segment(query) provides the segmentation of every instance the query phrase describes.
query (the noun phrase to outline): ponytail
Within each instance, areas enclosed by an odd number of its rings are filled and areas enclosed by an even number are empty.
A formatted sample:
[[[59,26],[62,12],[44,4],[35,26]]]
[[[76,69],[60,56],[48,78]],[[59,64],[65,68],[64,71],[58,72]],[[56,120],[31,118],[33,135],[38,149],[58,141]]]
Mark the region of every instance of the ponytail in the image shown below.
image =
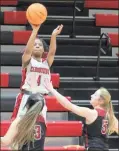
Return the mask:
[[[20,150],[24,144],[28,143],[29,144],[33,139],[34,141],[34,127],[38,116],[42,110],[43,106],[43,105],[40,104],[43,102],[39,101],[36,104],[31,107],[20,121],[17,126],[17,134],[14,139],[13,142],[14,144],[12,146],[13,151],[16,147],[17,145],[18,147],[19,151]]]
[[[114,133],[115,129],[114,131],[115,123],[115,118],[116,118],[114,114],[113,106],[111,101],[110,101],[107,108],[107,117],[109,122],[108,129],[108,135],[112,135],[110,134]]]
[[[101,95],[104,101],[104,104],[101,106],[103,107],[107,110],[106,119],[108,119],[108,130],[107,131],[108,135],[110,135],[116,131],[116,132],[119,133],[119,132],[117,132],[115,129],[116,126],[118,121],[116,117],[115,116],[113,106],[111,100],[111,96],[107,89],[103,88],[98,89],[100,90],[100,97]]]

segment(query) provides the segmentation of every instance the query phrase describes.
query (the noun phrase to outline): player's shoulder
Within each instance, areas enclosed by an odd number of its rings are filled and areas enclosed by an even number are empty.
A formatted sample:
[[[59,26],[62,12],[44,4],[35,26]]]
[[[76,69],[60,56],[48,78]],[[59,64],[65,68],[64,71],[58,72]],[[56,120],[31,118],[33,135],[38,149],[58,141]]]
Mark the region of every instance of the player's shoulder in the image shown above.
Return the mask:
[[[47,58],[42,58],[41,61],[43,63],[47,62]]]
[[[42,63],[48,66],[49,68],[49,64],[47,58],[42,58]]]
[[[91,113],[91,116],[98,117],[98,113],[96,109],[90,109]]]

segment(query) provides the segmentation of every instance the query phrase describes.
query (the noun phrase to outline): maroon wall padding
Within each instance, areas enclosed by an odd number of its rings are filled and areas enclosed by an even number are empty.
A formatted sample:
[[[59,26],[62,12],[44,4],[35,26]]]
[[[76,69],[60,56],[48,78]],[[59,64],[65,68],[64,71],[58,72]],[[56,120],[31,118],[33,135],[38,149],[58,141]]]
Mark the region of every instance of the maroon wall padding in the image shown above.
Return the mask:
[[[31,31],[14,31],[13,34],[13,44],[26,44],[27,43],[29,38],[31,34]]]
[[[105,8],[110,9],[118,9],[119,7],[119,6],[118,2],[119,4],[118,0],[85,0],[85,7],[88,8],[99,8],[97,9],[102,8],[104,8],[107,9]]]
[[[78,136],[76,137],[82,136],[82,129],[83,127],[82,122],[78,121],[55,121],[57,122],[52,121],[50,122],[45,123],[47,124],[47,129],[46,136],[49,137],[65,137],[63,136],[68,137],[74,137]],[[3,121],[0,123],[1,129],[1,131],[0,136],[4,136],[8,129],[11,123],[11,121]]]
[[[84,146],[76,145],[70,145],[66,146],[54,146],[56,147],[52,146],[46,146],[44,147],[44,151],[86,151]],[[4,151],[13,151],[11,149],[6,147],[2,147],[1,150]]]
[[[111,38],[111,42],[112,46],[119,47],[119,34],[117,33],[108,33],[110,38]]]
[[[0,87],[8,87],[9,85],[9,74],[7,73],[1,73],[0,76]]]
[[[46,105],[48,109],[48,111],[52,111],[50,112],[54,111],[58,112],[58,111],[62,112],[60,111],[68,111],[68,109],[64,108],[57,100],[55,96],[47,96],[45,97],[46,103]],[[66,99],[67,97],[68,101],[71,101],[71,97],[67,96]],[[51,102],[52,102],[52,103],[51,104]]]
[[[113,14],[96,14],[96,26],[100,26],[113,27],[119,27],[119,15]]]
[[[52,83],[55,88],[59,88],[60,80],[60,74],[56,73],[52,74],[54,73],[51,74],[51,79]]]
[[[4,24],[18,24],[16,25],[20,24],[19,25],[27,24],[26,13],[25,11],[15,11],[13,12],[9,11],[5,11],[4,14]]]
[[[0,6],[16,6],[18,2],[17,0],[0,0]]]

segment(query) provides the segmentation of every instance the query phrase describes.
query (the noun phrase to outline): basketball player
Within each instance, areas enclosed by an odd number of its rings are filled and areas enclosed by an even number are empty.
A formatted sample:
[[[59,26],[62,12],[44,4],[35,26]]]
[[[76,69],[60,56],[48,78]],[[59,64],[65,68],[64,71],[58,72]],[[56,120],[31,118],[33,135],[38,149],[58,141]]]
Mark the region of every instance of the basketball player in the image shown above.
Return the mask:
[[[46,132],[46,126],[45,121],[42,115],[42,110],[44,106],[44,98],[39,94],[41,93],[37,93],[35,94],[31,94],[33,95],[29,96],[25,105],[27,109],[27,111],[25,115],[21,118],[22,117],[17,117],[12,123],[9,128],[5,136],[3,137],[1,137],[1,147],[10,146],[11,146],[12,150],[30,151],[43,150],[44,148],[44,144]]]
[[[21,87],[22,93],[21,93],[17,96],[15,105],[14,110],[12,116],[12,120],[16,118],[16,116],[23,116],[26,112],[26,108],[24,108],[24,106],[26,103],[26,101],[29,96],[29,94],[38,92],[43,95],[49,94],[48,93],[48,92],[46,88],[43,86],[44,78],[48,78],[50,81],[51,76],[50,75],[50,67],[52,64],[53,63],[56,50],[56,36],[61,33],[63,26],[63,25],[58,26],[52,33],[50,42],[49,51],[46,59],[43,59],[42,56],[44,52],[43,41],[37,38],[36,39],[38,31],[40,27],[40,24],[39,26],[31,25],[33,29],[30,37],[26,46],[24,53],[22,57],[22,85]],[[44,114],[44,117],[46,117],[46,114],[47,108],[45,105],[43,110]]]
[[[91,99],[90,103],[93,107],[95,109],[90,109],[86,107],[83,107],[77,106],[68,101],[68,100],[54,89],[50,81],[48,79],[46,80],[45,81],[45,85],[46,89],[52,93],[56,98],[61,105],[74,113],[85,118],[86,125],[85,126],[87,133],[86,147],[88,150],[89,151],[101,151],[108,150],[107,135],[109,135],[115,132],[119,134],[118,125],[118,121],[115,116],[113,110],[113,108],[111,100],[111,96],[107,89],[103,88],[98,89],[92,96],[91,94]]]

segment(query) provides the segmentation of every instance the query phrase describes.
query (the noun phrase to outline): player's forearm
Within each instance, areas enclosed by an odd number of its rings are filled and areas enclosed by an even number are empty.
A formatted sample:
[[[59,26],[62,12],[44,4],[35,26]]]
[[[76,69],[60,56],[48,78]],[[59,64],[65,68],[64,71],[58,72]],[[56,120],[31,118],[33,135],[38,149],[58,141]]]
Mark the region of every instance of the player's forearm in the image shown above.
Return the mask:
[[[56,42],[56,35],[54,34],[53,33],[50,40],[49,53],[49,54],[54,55],[55,55],[57,45]]]
[[[2,137],[0,138],[0,142],[1,148],[3,146],[7,146],[6,142],[4,137]]]
[[[28,63],[31,58],[32,53],[34,45],[35,40],[37,35],[38,29],[33,29],[33,30],[30,37],[26,46],[25,51],[22,57],[22,67],[24,68]]]
[[[32,52],[34,45],[35,40],[38,32],[38,29],[33,29],[30,37],[28,41],[25,49],[25,53],[32,53]]]
[[[72,105],[71,101],[70,103],[68,99],[59,93],[54,89],[53,88],[50,92],[55,96],[57,100],[63,107],[69,109],[67,110],[71,110],[72,106]]]

